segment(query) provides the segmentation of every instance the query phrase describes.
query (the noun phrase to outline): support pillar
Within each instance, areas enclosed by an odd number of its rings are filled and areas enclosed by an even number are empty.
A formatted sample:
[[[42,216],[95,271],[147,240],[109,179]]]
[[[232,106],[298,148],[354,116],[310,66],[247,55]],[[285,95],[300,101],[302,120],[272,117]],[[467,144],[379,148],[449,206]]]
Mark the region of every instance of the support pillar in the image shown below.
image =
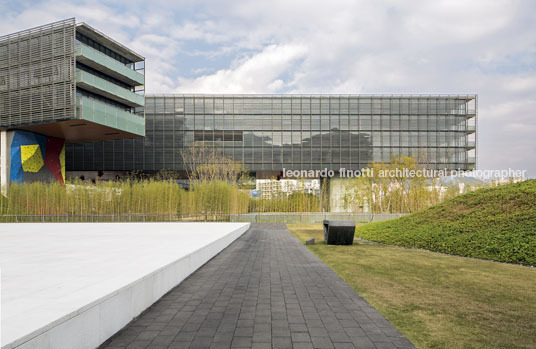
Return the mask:
[[[344,212],[352,212],[352,210],[344,207],[344,198],[346,191],[346,186],[350,178],[342,178],[339,176],[335,176],[329,179],[329,204],[330,212],[335,212],[339,213]]]
[[[10,180],[10,169],[11,159],[10,157],[11,153],[9,141],[9,135],[7,130],[2,130],[0,133],[0,191],[3,196],[7,196],[8,195]]]
[[[320,204],[321,212],[330,212],[330,178],[328,177],[320,177]]]

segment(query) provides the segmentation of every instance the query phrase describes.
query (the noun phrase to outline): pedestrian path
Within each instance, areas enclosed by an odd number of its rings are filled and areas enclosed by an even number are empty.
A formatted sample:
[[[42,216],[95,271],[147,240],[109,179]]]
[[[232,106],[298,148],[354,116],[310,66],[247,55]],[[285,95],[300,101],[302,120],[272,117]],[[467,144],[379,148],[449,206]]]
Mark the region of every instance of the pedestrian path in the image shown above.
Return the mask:
[[[413,348],[412,344],[394,327],[347,284],[288,232],[284,224],[253,224],[246,233],[166,295],[101,347],[110,349],[115,348]]]

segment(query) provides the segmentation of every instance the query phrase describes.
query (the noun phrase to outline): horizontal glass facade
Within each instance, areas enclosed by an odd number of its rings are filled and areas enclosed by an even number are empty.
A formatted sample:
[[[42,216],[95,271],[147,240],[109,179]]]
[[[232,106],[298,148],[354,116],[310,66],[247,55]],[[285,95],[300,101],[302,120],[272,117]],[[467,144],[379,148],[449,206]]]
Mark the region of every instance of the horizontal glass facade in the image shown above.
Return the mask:
[[[134,86],[140,85],[144,85],[144,75],[134,70],[130,67],[99,51],[98,50],[76,41],[75,46],[75,52],[78,61],[91,67],[97,70],[103,71],[109,75],[117,79],[122,80]]]
[[[139,95],[125,88],[117,83],[114,83],[95,74],[82,70],[76,71],[75,76],[77,87],[96,93],[100,94],[112,100],[117,101],[132,107],[144,105],[144,95]]]
[[[475,164],[476,96],[431,96],[301,95],[177,95],[173,96],[146,96],[145,108],[136,108],[137,113],[146,113],[145,139],[122,140],[72,145],[67,148],[67,169],[73,171],[96,171],[100,170],[131,171],[185,170],[181,154],[189,146],[201,144],[215,148],[243,164],[252,172],[279,172],[284,168],[293,170],[360,169],[375,161],[389,161],[393,156],[404,155],[417,157],[420,162],[433,169],[473,169]]]
[[[111,104],[98,99],[93,96],[80,94],[80,95],[76,97],[76,108],[82,119],[111,127],[115,129],[126,131],[135,134],[143,136],[145,131],[144,119],[125,110]]]

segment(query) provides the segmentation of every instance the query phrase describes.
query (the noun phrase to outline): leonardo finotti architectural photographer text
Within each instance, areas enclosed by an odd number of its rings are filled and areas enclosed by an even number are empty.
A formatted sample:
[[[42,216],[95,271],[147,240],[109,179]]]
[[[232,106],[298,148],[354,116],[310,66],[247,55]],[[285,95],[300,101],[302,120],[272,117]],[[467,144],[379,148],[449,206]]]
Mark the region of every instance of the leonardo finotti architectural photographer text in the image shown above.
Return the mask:
[[[395,178],[435,178],[451,176],[460,176],[475,177],[484,179],[501,178],[526,178],[526,170],[516,170],[511,168],[499,170],[471,170],[471,171],[459,169],[455,170],[445,169],[440,170],[426,169],[410,169],[406,168],[386,169],[363,168],[360,170],[354,170],[343,168],[336,170],[325,168],[321,170],[290,170],[283,168],[283,176],[289,178],[308,178],[331,177],[338,176],[342,178],[350,178],[365,177],[370,178],[374,177]]]

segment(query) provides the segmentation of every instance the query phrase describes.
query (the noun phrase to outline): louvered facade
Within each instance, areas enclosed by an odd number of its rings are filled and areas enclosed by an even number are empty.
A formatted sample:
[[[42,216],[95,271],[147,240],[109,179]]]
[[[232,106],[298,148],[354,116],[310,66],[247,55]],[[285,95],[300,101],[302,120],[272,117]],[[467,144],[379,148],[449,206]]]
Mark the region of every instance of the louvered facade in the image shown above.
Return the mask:
[[[74,76],[75,58],[74,54],[75,36],[75,23],[74,18],[17,33],[0,38],[0,128],[8,128],[54,122],[75,118],[75,85]]]

